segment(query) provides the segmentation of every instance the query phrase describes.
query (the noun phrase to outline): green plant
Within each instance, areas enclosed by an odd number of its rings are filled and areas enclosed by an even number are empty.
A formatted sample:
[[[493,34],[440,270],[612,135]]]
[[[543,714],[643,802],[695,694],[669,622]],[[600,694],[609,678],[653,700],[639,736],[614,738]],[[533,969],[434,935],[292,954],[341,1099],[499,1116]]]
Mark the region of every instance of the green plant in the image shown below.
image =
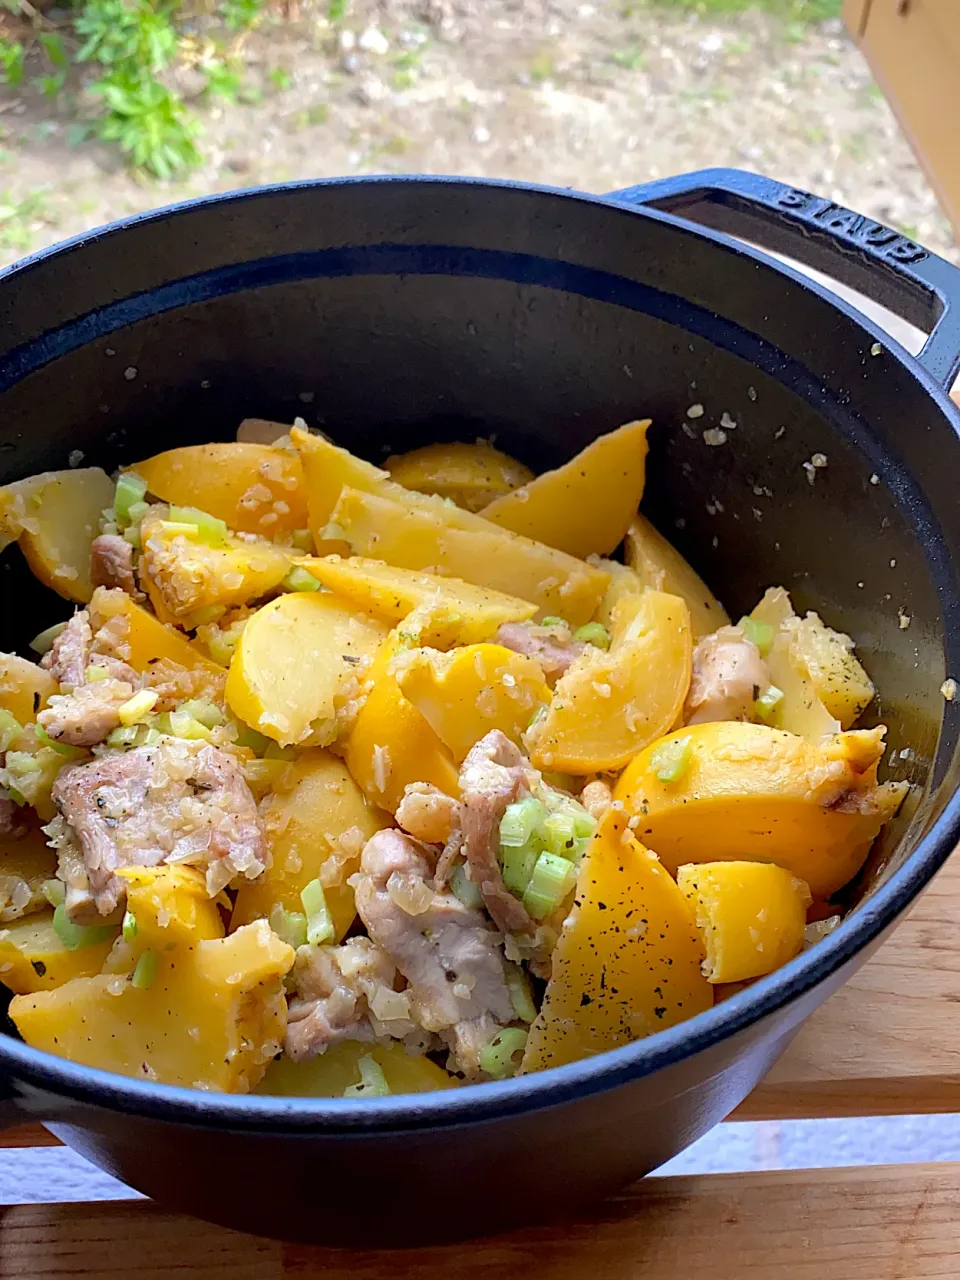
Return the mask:
[[[25,51],[23,45],[19,42],[0,39],[0,82],[15,87],[21,83],[24,75],[24,63]]]
[[[219,13],[226,27],[233,32],[239,32],[251,29],[257,24],[262,16],[264,4],[262,0],[222,0],[219,9]]]
[[[280,67],[274,67],[268,73],[268,78],[273,86],[279,91],[289,90],[293,85],[293,78],[290,72],[284,68]]]
[[[644,53],[635,45],[630,45],[626,49],[612,51],[610,58],[613,63],[628,70],[637,70],[643,67],[645,59]]]
[[[196,144],[197,126],[187,115],[185,104],[164,85],[150,76],[115,72],[96,83],[93,89],[105,102],[109,112],[99,125],[98,132],[105,141],[118,143],[132,165],[165,179],[200,162],[200,154]]]
[[[790,22],[816,23],[841,16],[842,0],[652,0],[661,7],[667,7],[709,15],[725,15],[739,12],[752,8],[762,9]]]

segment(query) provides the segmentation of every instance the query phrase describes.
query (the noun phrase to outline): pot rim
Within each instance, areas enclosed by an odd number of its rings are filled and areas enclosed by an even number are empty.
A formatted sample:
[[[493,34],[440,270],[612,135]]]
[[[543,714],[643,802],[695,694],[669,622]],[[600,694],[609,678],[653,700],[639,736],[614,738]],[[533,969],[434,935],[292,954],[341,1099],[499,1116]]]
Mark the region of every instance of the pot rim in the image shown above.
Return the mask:
[[[387,1134],[486,1122],[562,1105],[623,1086],[708,1049],[790,1004],[829,978],[896,920],[937,872],[960,840],[960,793],[955,791],[903,864],[856,911],[813,948],[708,1011],[650,1037],[585,1060],[508,1080],[428,1093],[364,1100],[220,1094],[148,1082],[77,1064],[30,1047],[8,1035],[0,1036],[0,1063],[8,1070],[16,1113],[6,1118],[11,1125],[33,1118],[70,1123],[72,1107],[58,1108],[50,1093],[64,1100],[157,1119],[250,1132],[280,1132],[303,1135]],[[875,322],[827,288],[788,265],[724,233],[693,224],[681,216],[599,195],[520,181],[434,175],[370,175],[280,183],[190,199],[118,220],[46,248],[0,271],[0,287],[9,280],[98,239],[209,207],[345,186],[457,186],[500,189],[547,195],[671,224],[747,258],[814,293],[856,323],[924,387],[960,438],[960,413],[943,388],[912,355]]]

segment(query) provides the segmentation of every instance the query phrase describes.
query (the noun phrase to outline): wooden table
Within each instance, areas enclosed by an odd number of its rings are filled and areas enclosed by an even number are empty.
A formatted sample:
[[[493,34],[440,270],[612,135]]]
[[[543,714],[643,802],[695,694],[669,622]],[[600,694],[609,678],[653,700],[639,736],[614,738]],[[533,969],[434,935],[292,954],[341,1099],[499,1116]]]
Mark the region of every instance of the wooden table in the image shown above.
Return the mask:
[[[274,1243],[202,1224],[143,1201],[29,1205],[0,1208],[0,1276],[29,1280],[70,1277],[151,1280],[266,1280],[289,1276],[344,1280],[437,1280],[437,1276],[468,1280],[493,1274],[540,1280],[722,1280],[951,1280],[960,1275],[960,1163],[648,1179],[570,1221],[457,1247],[402,1252],[348,1252]],[[960,1111],[960,853],[956,854],[879,953],[810,1020],[772,1074],[734,1114],[737,1119],[807,1118]],[[0,1137],[7,1146],[52,1145],[57,1140],[37,1126]]]

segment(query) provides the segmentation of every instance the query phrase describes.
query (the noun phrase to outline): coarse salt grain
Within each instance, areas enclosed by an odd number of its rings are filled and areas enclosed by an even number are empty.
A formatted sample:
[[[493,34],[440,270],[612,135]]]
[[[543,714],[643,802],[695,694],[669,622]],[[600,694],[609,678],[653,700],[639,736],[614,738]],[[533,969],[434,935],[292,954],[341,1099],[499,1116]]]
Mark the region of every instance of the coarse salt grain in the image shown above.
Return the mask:
[[[727,432],[720,428],[709,428],[703,431],[702,436],[704,443],[709,446],[714,447],[721,446],[727,442]]]
[[[912,620],[912,617],[901,609],[898,613],[899,623],[900,630],[905,630],[909,628]]]
[[[873,473],[870,477],[870,484],[877,486],[880,482],[880,478],[877,473]]]
[[[876,342],[872,344],[870,350],[870,354],[875,357],[880,355],[882,352],[882,346],[880,342]]]
[[[727,430],[731,430],[737,428],[737,423],[727,411],[724,411],[721,416],[721,426]]]
[[[700,403],[696,403],[689,406],[686,412],[688,418],[695,419],[702,417],[705,411],[704,406]]]
[[[945,700],[949,701],[953,701],[957,692],[957,681],[953,678],[947,678],[940,687],[940,691]]]
[[[136,367],[130,366],[124,370],[124,378],[129,381],[136,379],[138,375],[138,371]]]

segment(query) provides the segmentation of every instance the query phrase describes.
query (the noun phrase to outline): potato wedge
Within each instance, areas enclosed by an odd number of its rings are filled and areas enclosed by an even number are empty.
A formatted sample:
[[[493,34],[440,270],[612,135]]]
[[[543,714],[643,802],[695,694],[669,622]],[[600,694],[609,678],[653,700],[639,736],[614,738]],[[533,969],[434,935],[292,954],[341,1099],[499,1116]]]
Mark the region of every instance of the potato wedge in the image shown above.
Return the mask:
[[[347,487],[342,491],[331,521],[355,554],[384,559],[386,563],[413,570],[437,571],[526,600],[548,615],[560,615],[576,627],[591,619],[609,583],[608,574],[563,553],[489,524],[486,520],[420,494],[415,506]]]
[[[280,596],[260,609],[247,621],[231,661],[226,686],[226,699],[233,713],[247,724],[283,745],[329,745],[338,735],[337,712],[350,694],[362,660],[372,654],[388,632],[385,626],[330,593],[297,593]]]
[[[90,602],[91,624],[95,634],[104,627],[119,644],[117,655],[140,673],[147,673],[159,662],[171,663],[206,677],[212,688],[219,691],[223,688],[224,669],[207,657],[199,646],[192,643],[180,632],[162,623],[152,614],[137,604],[124,592],[118,589],[98,588]]]
[[[292,767],[290,785],[268,799],[261,809],[272,857],[271,866],[254,881],[244,881],[238,891],[231,920],[231,931],[256,919],[269,917],[275,905],[293,912],[303,912],[300,893],[308,882],[320,877],[334,924],[334,942],[339,942],[356,917],[353,889],[345,882],[358,868],[363,844],[389,820],[370,805],[341,760],[322,749],[304,750]]]
[[[392,669],[395,659],[410,647],[406,628],[412,626],[409,619],[401,627],[394,630],[378,650],[365,681],[367,692],[345,744],[345,759],[352,775],[372,803],[395,815],[408,784],[419,782],[431,783],[450,796],[459,796],[458,770],[451,754],[420,712],[402,693]]]
[[[161,516],[149,515],[141,523],[142,556],[140,563],[141,579],[156,613],[161,621],[190,629],[207,619],[211,608],[228,608],[246,605],[276,590],[292,567],[289,553],[265,541],[246,541],[231,537],[224,546],[213,546]]]
[[[294,962],[294,951],[277,937],[264,921],[256,921],[225,938],[216,905],[207,898],[201,875],[190,868],[161,866],[154,868],[124,868],[119,872],[127,881],[127,909],[138,923],[134,941],[125,944],[125,965],[111,958],[110,971],[94,977],[77,977],[54,990],[13,997],[9,1013],[26,1043],[80,1063],[142,1079],[227,1092],[246,1092],[258,1082],[283,1041],[287,1014],[281,979]],[[151,983],[137,986],[130,979],[136,963],[147,951],[153,954]]]
[[[43,883],[55,875],[57,864],[57,854],[47,843],[38,818],[29,810],[21,810],[18,821],[23,824],[21,835],[0,835],[0,922],[7,923],[40,910],[47,905],[42,889]]]
[[[643,515],[638,512],[626,533],[625,558],[627,565],[634,569],[645,586],[679,596],[685,600],[690,611],[692,628],[696,640],[730,622],[727,614],[708,587],[692,567]]]
[[[668,731],[676,722],[688,690],[691,675],[692,639],[689,611],[682,598],[653,590],[623,596],[613,609],[611,647],[607,652],[590,646],[558,681],[546,716],[532,727],[526,738],[533,763],[540,769],[557,770],[580,775],[619,769],[648,744]]]
[[[410,1054],[402,1043],[395,1041],[373,1044],[356,1041],[341,1041],[330,1046],[322,1055],[297,1063],[286,1057],[273,1061],[255,1092],[262,1095],[301,1097],[343,1097],[346,1089],[357,1084],[360,1078],[358,1062],[366,1055],[371,1055],[382,1070],[391,1094],[421,1093],[456,1087],[457,1081],[429,1058]]]
[[[529,620],[536,611],[535,606],[524,600],[453,578],[399,568],[377,560],[354,557],[306,557],[299,563],[327,588],[356,603],[364,610],[390,622],[399,622],[415,610],[432,606],[457,620],[456,644],[475,644],[491,638],[502,623]]]
[[[481,514],[492,523],[581,559],[591,555],[610,555],[623,540],[643,496],[649,419],[627,423],[616,430],[600,436],[562,467],[543,473],[525,485],[493,501]]]
[[[740,982],[773,972],[799,953],[803,945],[807,910],[813,900],[807,884],[782,868],[771,863],[730,861],[713,863],[688,864],[677,868],[677,884],[692,905],[706,951],[703,972],[710,984]]]
[[[104,509],[112,505],[115,485],[101,468],[84,468],[36,475],[0,489],[0,529],[8,542],[16,538],[31,569],[39,580],[65,598],[81,604],[88,602],[94,590],[90,577],[90,558],[92,542],[99,535],[99,523]]]
[[[610,581],[596,614],[596,620],[609,629],[612,624],[614,607],[623,596],[640,594],[647,587],[635,570],[619,562],[608,559],[601,559],[598,563],[598,567],[609,574]]]
[[[841,731],[840,721],[831,714],[820,699],[817,689],[806,668],[799,660],[794,644],[797,620],[788,593],[781,587],[769,589],[751,614],[752,619],[773,627],[773,638],[765,659],[772,683],[784,695],[771,716],[771,725],[814,741]]]
[[[550,701],[551,693],[537,661],[493,643],[462,646],[446,654],[430,648],[417,648],[397,657],[394,670],[401,692],[418,709],[459,764],[475,744],[489,732],[497,728],[518,745],[532,717]]]
[[[297,454],[263,444],[239,442],[218,442],[205,445],[187,446],[167,451],[129,467],[146,481],[149,492],[165,502],[197,508],[223,520],[232,530],[257,534],[272,540],[281,540],[307,527],[307,502],[302,468]]]
[[[372,491],[390,479],[388,473],[328,441],[324,437],[312,434],[299,427],[291,429],[291,440],[298,451],[304,473],[308,512],[308,523],[318,555],[349,554],[349,546],[344,540],[326,535],[327,526],[344,487]]]
[[[613,1049],[681,1022],[713,1006],[713,991],[700,971],[705,952],[689,903],[655,856],[631,835],[625,814],[611,809],[601,820],[580,865],[574,909],[565,921],[552,960],[552,972],[538,1017],[531,1026],[521,1068],[524,1073],[547,1069]]]
[[[383,465],[394,481],[408,489],[449,499],[465,510],[477,513],[496,499],[533,480],[535,475],[530,469],[482,440],[475,443],[436,443],[388,458]]]
[[[49,698],[58,691],[57,683],[49,673],[37,664],[14,654],[0,653],[0,707],[10,713],[23,725],[36,720],[37,712],[47,705]]]
[[[825,898],[847,883],[859,869],[881,827],[894,815],[908,789],[906,783],[876,783],[876,768],[884,750],[884,728],[852,731],[814,742],[774,728],[741,722],[715,722],[690,726],[669,735],[637,756],[623,772],[613,795],[639,820],[636,834],[654,849],[671,873],[682,863],[730,861],[772,862],[807,882],[815,898]],[[684,769],[671,780],[662,781],[663,744],[686,739]]]
[[[53,927],[53,910],[48,907],[41,912],[24,917],[0,928],[0,982],[16,994],[25,995],[60,987],[74,978],[100,974],[113,945],[113,938],[88,946],[72,949],[67,949]]]
[[[815,612],[808,612],[802,620],[798,619],[793,631],[791,652],[796,664],[806,672],[822,704],[844,729],[851,728],[875,695],[875,687],[863,667],[854,655],[854,643],[850,637],[826,626]]]

